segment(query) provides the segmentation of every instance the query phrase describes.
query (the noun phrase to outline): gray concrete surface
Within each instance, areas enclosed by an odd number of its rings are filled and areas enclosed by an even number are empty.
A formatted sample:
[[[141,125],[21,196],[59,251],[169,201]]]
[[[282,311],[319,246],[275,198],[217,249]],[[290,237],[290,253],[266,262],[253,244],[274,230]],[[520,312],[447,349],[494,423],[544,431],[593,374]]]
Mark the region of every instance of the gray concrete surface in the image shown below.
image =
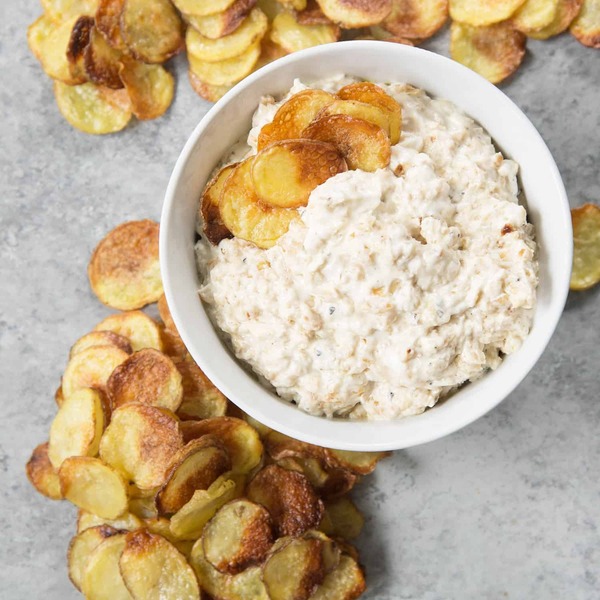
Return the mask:
[[[168,177],[184,141],[209,106],[194,95],[185,76],[185,61],[179,58],[172,66],[179,78],[176,99],[167,116],[154,122],[137,123],[121,134],[98,138],[76,132],[63,121],[54,103],[51,84],[27,49],[24,30],[41,11],[36,0],[0,3],[0,70],[2,74],[0,138],[0,392],[2,399],[0,418],[0,597],[5,600],[78,598],[66,575],[65,552],[74,528],[74,508],[39,497],[26,480],[23,467],[33,447],[45,439],[55,410],[53,395],[71,343],[109,312],[90,294],[85,271],[91,250],[106,231],[127,219],[158,217]],[[474,424],[446,439],[395,454],[357,489],[356,498],[368,518],[359,546],[368,574],[368,599],[475,600],[489,599],[592,600],[600,597],[600,289],[571,296],[557,331],[541,361],[518,389],[497,409]],[[525,66],[502,88],[532,119],[554,153],[573,205],[600,200],[600,55],[566,35],[546,43],[530,43]],[[447,54],[447,31],[430,43],[428,47]]]

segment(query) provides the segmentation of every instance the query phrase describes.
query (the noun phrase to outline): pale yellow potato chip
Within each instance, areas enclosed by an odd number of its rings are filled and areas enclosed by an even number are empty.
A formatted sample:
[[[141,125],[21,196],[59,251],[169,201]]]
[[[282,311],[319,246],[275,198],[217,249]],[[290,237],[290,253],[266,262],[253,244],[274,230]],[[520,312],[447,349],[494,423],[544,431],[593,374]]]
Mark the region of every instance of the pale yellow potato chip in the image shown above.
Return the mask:
[[[600,206],[588,203],[571,211],[574,241],[573,268],[570,285],[572,290],[584,290],[597,285],[600,281]]]
[[[69,358],[71,358],[76,354],[91,347],[97,346],[110,345],[117,347],[129,354],[133,352],[129,340],[126,338],[113,332],[105,331],[92,331],[78,339],[71,348],[69,354]]]
[[[448,0],[392,0],[392,12],[381,22],[381,26],[397,37],[403,38],[423,40],[432,36],[444,25],[448,18]]]
[[[449,0],[449,10],[451,18],[455,21],[475,26],[483,26],[501,22],[509,18],[524,4],[525,0]]]
[[[87,600],[133,600],[124,583],[119,566],[119,560],[125,545],[126,534],[120,533],[103,540],[93,551],[84,570],[81,584],[82,592]]]
[[[319,529],[330,536],[343,538],[348,540],[356,538],[361,532],[364,525],[364,518],[354,503],[347,497],[336,498],[325,502],[325,511]]]
[[[529,32],[529,36],[535,39],[544,40],[559,34],[566,30],[576,18],[582,7],[583,0],[558,0],[556,11],[552,22],[545,27],[539,30]]]
[[[80,508],[77,518],[77,532],[80,533],[90,528],[105,525],[118,530],[123,530],[132,531],[141,528],[143,524],[142,520],[136,515],[127,510],[115,519],[104,518]]]
[[[232,84],[228,85],[223,85],[217,86],[209,84],[203,81],[189,67],[188,72],[188,76],[192,89],[202,98],[210,102],[216,102],[228,92],[233,86]]]
[[[161,332],[159,326],[151,317],[140,311],[127,311],[129,312],[117,313],[109,316],[94,327],[94,331],[112,331],[127,338],[130,341],[133,351],[138,351],[145,348],[152,348],[163,351]]]
[[[345,28],[355,28],[366,27],[378,24],[390,14],[392,7],[392,0],[319,0],[319,4],[324,14],[332,21]]]
[[[227,10],[236,0],[173,0],[173,2],[180,12],[187,15],[193,15],[202,16],[215,14]]]
[[[600,0],[584,0],[580,12],[571,25],[570,31],[577,40],[584,45],[594,48],[600,48]]]
[[[276,16],[272,24],[270,35],[272,41],[280,46],[287,52],[294,52],[318,45],[335,42],[340,38],[340,31],[338,27],[332,24],[326,25],[301,25],[294,17],[291,13],[284,12]]]
[[[354,600],[360,596],[366,590],[366,584],[364,574],[362,570],[354,558],[346,554],[342,554],[338,565],[331,573],[327,575],[311,598],[311,600]]]
[[[540,30],[551,24],[556,14],[558,6],[559,0],[526,0],[525,4],[514,14],[511,20],[515,28],[522,32],[527,34],[533,31]]]
[[[84,15],[93,16],[97,10],[98,4],[98,0],[41,0],[42,6],[48,17],[58,22],[62,22],[72,18]]]

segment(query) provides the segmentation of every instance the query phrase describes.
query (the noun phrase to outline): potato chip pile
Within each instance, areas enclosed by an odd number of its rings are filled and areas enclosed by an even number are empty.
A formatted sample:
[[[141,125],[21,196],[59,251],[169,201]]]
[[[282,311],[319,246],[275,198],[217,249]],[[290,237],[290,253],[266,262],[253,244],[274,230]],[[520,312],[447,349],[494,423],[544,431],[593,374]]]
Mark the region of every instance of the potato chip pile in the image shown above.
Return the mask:
[[[73,345],[55,398],[59,408],[50,428],[49,441],[36,447],[27,465],[27,476],[38,491],[51,499],[67,499],[79,508],[77,531],[67,551],[70,581],[90,600],[178,600],[199,599],[203,593],[217,600],[353,600],[365,590],[365,581],[355,548],[347,542],[361,531],[364,518],[346,495],[361,477],[373,471],[377,462],[387,454],[337,451],[300,442],[265,427],[238,409],[211,383],[189,355],[175,327],[162,291],[158,266],[158,223],[136,220],[117,227],[96,247],[87,270],[92,288],[106,305],[125,310],[108,316]],[[160,323],[138,309],[157,300]]]
[[[571,210],[574,243],[573,266],[570,285],[571,289],[577,291],[589,289],[600,283],[600,206],[588,203],[580,207]]]

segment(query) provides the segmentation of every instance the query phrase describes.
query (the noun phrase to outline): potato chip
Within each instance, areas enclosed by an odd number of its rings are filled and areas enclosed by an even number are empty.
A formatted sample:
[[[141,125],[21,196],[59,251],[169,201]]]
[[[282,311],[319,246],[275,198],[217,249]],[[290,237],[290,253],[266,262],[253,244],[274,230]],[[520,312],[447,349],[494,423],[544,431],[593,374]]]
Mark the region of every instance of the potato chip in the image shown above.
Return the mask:
[[[570,284],[571,290],[584,290],[592,287],[600,282],[600,206],[588,203],[571,211],[574,241],[573,267]]]
[[[261,53],[258,61],[254,69],[258,69],[288,54],[282,47],[272,41],[269,36],[264,36],[261,42]]]
[[[473,27],[469,25],[453,21],[451,28],[451,57],[484,77],[493,83],[499,83],[515,72],[521,63],[525,55],[526,36],[514,29],[509,22],[496,24],[486,27]]]
[[[97,29],[104,37],[109,44],[114,48],[121,51],[125,51],[127,47],[121,35],[120,22],[121,15],[125,4],[125,0],[99,0],[95,16],[95,25]]]
[[[321,541],[321,546],[322,562],[324,573],[327,574],[333,571],[339,564],[341,553],[340,546],[332,539],[323,532],[319,530],[314,529],[308,531],[303,535],[304,539],[315,539]]]
[[[257,4],[260,9],[265,13],[269,20],[269,21],[273,21],[276,16],[282,12],[286,10],[283,4],[276,0],[258,0]]]
[[[188,71],[188,76],[192,89],[202,98],[210,102],[216,102],[228,92],[233,86],[232,84],[228,85],[216,86],[207,83],[201,80],[190,68]]]
[[[206,525],[202,535],[205,557],[217,570],[235,575],[250,566],[262,562],[271,547],[273,540],[270,515],[264,507],[244,499],[238,499],[225,504]]]
[[[347,469],[358,475],[366,475],[372,473],[379,461],[391,455],[391,452],[364,452],[348,451],[332,449],[328,449],[326,461],[330,466],[338,468]]]
[[[119,533],[102,541],[91,554],[83,573],[81,588],[86,600],[133,600],[125,585],[119,567],[119,560],[125,545],[126,533]]]
[[[132,354],[132,349],[128,339],[114,332],[104,331],[92,331],[77,340],[70,349],[69,358],[71,358],[78,353],[89,348],[97,346],[114,346],[129,354]]]
[[[219,204],[225,182],[239,163],[232,163],[222,168],[211,180],[204,189],[200,204],[200,214],[202,218],[203,226],[203,231],[207,238],[212,244],[216,245],[224,239],[231,238],[232,234],[223,223],[220,215]]]
[[[529,32],[528,35],[535,39],[544,40],[559,34],[566,30],[577,16],[582,7],[583,0],[559,0],[554,17],[551,23],[542,29]]]
[[[524,4],[525,0],[449,0],[449,7],[450,17],[455,21],[474,26],[485,26],[504,21],[510,17]]]
[[[261,48],[260,41],[256,41],[252,45],[239,55],[229,59],[217,62],[208,62],[197,58],[192,54],[188,54],[188,58],[191,71],[201,80],[208,84],[215,86],[231,85],[238,82],[251,72],[259,59]]]
[[[179,11],[185,14],[202,16],[215,14],[226,10],[234,4],[234,0],[212,0],[208,1],[204,0],[173,0],[173,2]]]
[[[231,469],[231,460],[229,454],[224,445],[217,437],[205,434],[202,438],[193,440],[189,442],[173,456],[169,473],[163,486],[156,497],[156,504],[160,514],[173,514],[180,510],[192,497],[196,490],[206,490],[214,483],[219,476]]]
[[[59,500],[63,498],[60,486],[60,481],[57,473],[49,459],[48,454],[48,442],[36,446],[26,466],[26,473],[29,480],[38,492],[47,497],[54,500]]]
[[[245,421],[232,417],[218,417],[194,421],[188,421],[181,424],[182,432],[185,440],[196,439],[206,435],[212,435],[221,440],[228,452],[231,459],[233,472],[247,474],[260,464],[262,458],[263,446],[258,433]]]
[[[178,335],[179,334],[170,311],[166,298],[166,295],[163,293],[159,299],[157,305],[159,315],[164,324],[166,329],[171,333]]]
[[[344,497],[325,502],[325,508],[323,518],[319,528],[328,535],[342,538],[350,540],[358,537],[364,525],[364,518],[353,502],[348,497]]]
[[[403,38],[423,40],[432,36],[442,28],[448,18],[448,0],[392,0],[392,11],[381,23],[384,28],[396,36]]]
[[[251,171],[254,158],[253,155],[238,165],[225,183],[222,194],[220,204],[221,217],[225,225],[235,236],[251,242],[261,248],[268,248],[274,245],[280,237],[286,233],[291,223],[299,218],[297,210],[272,207],[261,204],[254,190]]]
[[[302,25],[324,25],[331,24],[330,19],[325,16],[316,0],[308,0],[305,7],[294,14],[297,22]]]
[[[127,504],[126,485],[124,479],[111,467],[103,463],[100,459],[86,456],[72,456],[63,461],[58,472],[63,496],[78,507],[105,519],[115,519],[127,510]]]
[[[98,90],[101,98],[107,102],[107,103],[121,111],[126,111],[130,113],[132,112],[132,105],[127,90],[124,88],[116,89],[112,89],[101,86],[98,86]]]
[[[126,222],[116,227],[104,237],[95,249],[88,265],[88,275],[91,287],[101,302],[113,308],[128,310],[140,308],[159,299],[163,292],[158,255],[159,224],[150,220]]]
[[[347,170],[346,161],[332,144],[309,140],[287,140],[273,143],[258,153],[253,162],[252,171],[252,178],[255,191],[260,201],[268,205],[283,208],[296,208],[307,205],[309,196],[314,189],[332,176]]]
[[[114,369],[128,358],[129,354],[117,347],[112,345],[93,346],[75,354],[69,361],[62,378],[62,391],[65,399],[69,398],[75,391],[85,388],[93,388],[104,391],[108,380]]]
[[[183,397],[182,377],[172,360],[164,354],[156,350],[147,348],[133,354],[113,371],[107,383],[106,389],[113,410],[127,403],[136,402],[164,408],[175,411],[179,408]]]
[[[125,530],[132,531],[143,526],[143,523],[138,516],[128,511],[126,511],[114,519],[103,518],[93,513],[81,509],[78,511],[77,524],[77,532],[80,533],[90,528],[106,525],[118,530]]]
[[[360,596],[366,589],[366,585],[364,574],[354,558],[348,555],[343,554],[340,558],[340,562],[336,569],[326,576],[310,600],[354,600]]]
[[[333,103],[323,108],[317,115],[316,119],[331,115],[336,115],[341,114],[364,120],[381,128],[391,140],[390,127],[391,129],[390,117],[390,113],[386,110],[372,104],[352,99],[346,100],[336,99]]]
[[[390,14],[392,7],[392,0],[370,0],[367,2],[364,0],[319,0],[319,4],[324,14],[332,21],[345,28],[356,28],[365,27],[378,24]]]
[[[359,34],[356,39],[371,40],[376,40],[413,46],[417,45],[422,41],[418,38],[409,39],[394,35],[380,26],[371,26],[368,30],[368,34]]]
[[[91,83],[72,86],[59,81],[54,81],[54,94],[59,109],[64,118],[74,127],[85,133],[101,135],[117,132],[125,128],[131,119],[131,112],[117,107],[105,99],[97,86]]]
[[[249,415],[245,414],[242,410],[243,415],[242,418],[251,426],[255,429],[261,438],[261,439],[273,430],[265,425],[261,423]],[[234,407],[240,410],[236,405],[232,405],[232,409]]]
[[[324,507],[308,480],[301,474],[283,469],[276,465],[269,465],[258,472],[247,487],[247,495],[250,500],[265,506],[271,515],[275,531],[278,536],[285,535],[300,535],[309,529],[316,527],[322,518]]]
[[[98,0],[41,0],[42,7],[47,16],[56,22],[62,22],[78,16],[85,15],[93,16],[97,8]]]
[[[187,349],[179,335],[168,330],[163,326],[159,325],[162,341],[164,353],[171,358],[176,359],[184,357],[187,353]]]
[[[164,483],[172,460],[178,450],[184,445],[176,417],[171,412],[164,409],[137,403],[122,405],[113,412],[111,421],[102,438],[100,445],[100,457],[108,464],[115,468],[126,478],[142,488],[151,488]]]
[[[594,48],[600,48],[600,0],[583,0],[583,5],[578,15],[572,23],[570,27],[570,31],[577,40],[584,45]]]
[[[254,8],[235,31],[225,36],[215,39],[204,36],[192,27],[187,29],[186,38],[186,45],[188,53],[203,61],[210,62],[217,62],[233,58],[243,53],[264,36],[268,27],[267,16],[258,8]]]
[[[86,50],[90,42],[91,34],[94,28],[94,18],[89,16],[80,16],[73,26],[66,52],[67,59],[71,76],[79,81],[84,82],[88,80],[88,76],[85,70],[85,56]]]
[[[146,519],[158,517],[158,511],[155,505],[155,497],[150,497],[148,498],[130,498],[129,503],[129,511],[134,515],[140,519]]]
[[[201,16],[186,14],[185,18],[190,25],[201,34],[206,37],[212,39],[217,39],[232,33],[240,26],[256,4],[256,0],[236,0],[227,9],[211,15]]]
[[[270,34],[272,41],[280,46],[287,52],[293,52],[323,44],[335,42],[340,38],[340,30],[335,24],[307,25],[300,24],[291,13],[284,12],[277,15],[272,24],[272,28]]]
[[[193,570],[184,557],[175,547],[162,537],[142,530],[126,534],[126,542],[119,561],[120,570],[126,586],[135,600],[162,600],[166,598],[171,598],[179,600],[200,600],[200,592],[197,580]]]
[[[81,591],[83,575],[91,554],[104,540],[123,532],[106,525],[100,525],[89,528],[73,537],[70,542],[67,554],[69,578],[76,588]]]
[[[146,314],[140,311],[128,311],[130,312],[118,313],[109,316],[94,327],[94,331],[112,331],[127,338],[130,342],[133,350],[137,351],[147,348],[153,348],[162,351],[162,341],[161,332],[156,322]]]
[[[31,24],[29,26],[27,30],[27,39],[29,48],[33,55],[40,61],[42,60],[44,46],[47,40],[57,28],[57,23],[50,17],[46,14],[44,14]]]
[[[121,13],[120,22],[121,34],[132,55],[139,60],[149,63],[163,63],[184,48],[183,23],[178,13],[169,0],[126,0]]]
[[[353,170],[357,169],[370,172],[387,167],[390,161],[391,155],[390,141],[385,131],[380,127],[362,119],[346,115],[337,114],[322,117],[316,120],[307,127],[302,134],[303,137],[331,143],[336,146],[344,157],[349,169]]]
[[[53,467],[58,469],[64,460],[71,456],[97,456],[101,436],[103,432],[105,423],[101,397],[99,392],[93,389],[84,388],[77,390],[70,395],[66,397],[54,419],[50,428],[48,455]]]
[[[89,41],[84,51],[84,67],[87,78],[92,82],[113,89],[119,89],[123,87],[123,83],[119,75],[120,61],[122,54],[111,46],[100,32],[94,27],[90,32]]]
[[[510,20],[516,29],[527,34],[531,32],[545,28],[552,23],[556,14],[559,0],[526,0],[524,4],[517,11]]]

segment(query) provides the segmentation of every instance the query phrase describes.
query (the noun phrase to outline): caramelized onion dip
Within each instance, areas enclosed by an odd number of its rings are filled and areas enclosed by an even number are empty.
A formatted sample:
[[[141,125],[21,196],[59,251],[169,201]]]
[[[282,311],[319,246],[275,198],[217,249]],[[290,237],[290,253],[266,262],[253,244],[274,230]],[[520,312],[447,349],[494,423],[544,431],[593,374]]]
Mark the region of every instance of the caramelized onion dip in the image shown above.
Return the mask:
[[[265,250],[241,239],[226,239],[213,247],[202,236],[196,248],[202,298],[212,319],[239,360],[245,363],[282,398],[314,415],[387,420],[421,413],[461,385],[478,378],[501,363],[503,356],[517,351],[530,331],[535,306],[538,269],[533,228],[519,199],[517,164],[498,153],[488,133],[449,101],[429,97],[424,91],[402,83],[378,84],[402,105],[402,140],[393,146],[390,167],[370,173],[357,170],[338,174],[314,189],[300,217],[273,247]],[[271,121],[280,103],[265,96],[254,114],[252,129],[223,164],[255,153],[259,128]],[[296,80],[287,97],[309,87],[334,92],[355,79],[339,76],[308,86]]]

